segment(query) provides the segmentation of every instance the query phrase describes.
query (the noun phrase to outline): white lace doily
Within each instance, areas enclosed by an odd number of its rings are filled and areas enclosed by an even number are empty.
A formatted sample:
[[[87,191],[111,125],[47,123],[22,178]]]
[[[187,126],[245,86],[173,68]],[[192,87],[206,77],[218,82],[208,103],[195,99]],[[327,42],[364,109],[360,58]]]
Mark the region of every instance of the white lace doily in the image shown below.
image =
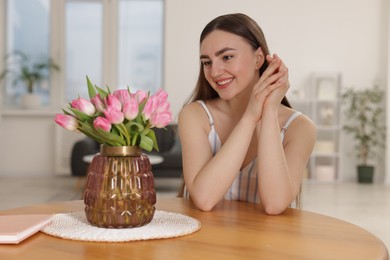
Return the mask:
[[[152,221],[148,224],[140,227],[117,229],[95,227],[90,224],[86,218],[84,210],[70,213],[57,214],[52,217],[52,223],[48,225],[41,231],[47,234],[67,239],[76,240],[102,242],[120,242],[155,239],[169,238],[187,235],[195,232],[200,229],[201,225],[199,221],[191,217],[180,214],[156,210]]]

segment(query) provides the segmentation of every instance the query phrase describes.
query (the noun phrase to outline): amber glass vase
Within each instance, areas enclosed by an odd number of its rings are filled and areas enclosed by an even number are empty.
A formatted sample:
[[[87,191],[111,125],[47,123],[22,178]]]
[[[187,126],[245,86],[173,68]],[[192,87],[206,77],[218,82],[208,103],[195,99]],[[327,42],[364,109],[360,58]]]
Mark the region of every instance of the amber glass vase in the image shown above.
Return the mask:
[[[151,171],[151,165],[148,156],[143,154],[141,148],[134,146],[106,146],[102,145],[100,149],[100,153],[94,156],[88,173],[84,196],[85,212],[88,221],[95,226],[107,228],[124,228],[141,226],[150,222],[153,218],[155,210],[156,196],[154,182],[154,177]]]

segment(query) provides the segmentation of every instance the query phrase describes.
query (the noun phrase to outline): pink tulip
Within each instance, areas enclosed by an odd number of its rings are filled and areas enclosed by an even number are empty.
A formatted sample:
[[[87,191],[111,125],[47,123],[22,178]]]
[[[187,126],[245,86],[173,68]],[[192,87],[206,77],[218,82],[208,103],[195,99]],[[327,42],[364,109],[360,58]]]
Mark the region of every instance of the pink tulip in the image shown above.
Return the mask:
[[[93,122],[93,123],[95,129],[100,129],[104,131],[109,132],[111,129],[111,123],[106,118],[102,117],[97,117]]]
[[[118,89],[120,90],[115,90],[113,94],[114,96],[118,98],[118,99],[122,105],[122,106],[128,102],[130,98],[130,94],[128,90],[122,89]]]
[[[124,114],[119,110],[114,107],[110,106],[109,107],[108,106],[104,112],[103,112],[106,118],[110,123],[115,124],[119,124],[123,122],[124,118]]]
[[[131,120],[137,117],[139,108],[137,100],[133,98],[130,98],[127,103],[124,104],[123,108],[123,112],[126,119]]]
[[[137,90],[135,94],[134,93],[134,97],[137,99],[138,103],[140,103],[144,101],[147,97],[148,96],[147,92],[146,92],[142,90]]]
[[[166,102],[168,97],[168,93],[164,90],[163,89],[159,89],[154,95],[158,100],[160,104],[161,103]]]
[[[71,131],[75,131],[76,130],[78,126],[78,122],[76,118],[70,115],[58,114],[55,117],[55,122],[59,125],[66,129]]]
[[[94,96],[91,100],[91,102],[95,107],[97,111],[102,112],[105,110],[105,106],[101,97],[100,98],[100,94],[98,94]]]
[[[159,104],[156,110],[156,113],[164,113],[169,111],[170,107],[170,103],[166,101],[164,102]]]
[[[122,105],[120,101],[117,97],[112,94],[108,94],[106,101],[106,103],[107,107],[111,107],[115,108],[115,109],[120,111],[122,109]]]
[[[158,114],[156,113],[151,116],[150,121],[152,125],[158,128],[162,128],[168,125],[172,120],[172,116],[171,112],[164,112],[166,113],[162,113]]]
[[[71,107],[76,109],[90,116],[92,116],[94,115],[96,111],[94,106],[90,101],[80,97],[71,102]]]
[[[150,118],[152,114],[155,110],[157,103],[154,97],[152,95],[147,101],[144,107],[143,112],[145,119],[148,120]]]

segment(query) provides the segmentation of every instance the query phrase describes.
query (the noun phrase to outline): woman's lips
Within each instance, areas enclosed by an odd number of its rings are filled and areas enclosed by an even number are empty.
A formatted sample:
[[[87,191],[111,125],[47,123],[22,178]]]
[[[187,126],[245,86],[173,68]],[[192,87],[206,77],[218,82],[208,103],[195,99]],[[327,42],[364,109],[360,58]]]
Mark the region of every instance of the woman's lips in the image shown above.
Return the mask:
[[[218,88],[222,89],[228,87],[229,85],[233,80],[233,78],[227,78],[229,79],[224,79],[216,81],[215,81],[218,87]]]

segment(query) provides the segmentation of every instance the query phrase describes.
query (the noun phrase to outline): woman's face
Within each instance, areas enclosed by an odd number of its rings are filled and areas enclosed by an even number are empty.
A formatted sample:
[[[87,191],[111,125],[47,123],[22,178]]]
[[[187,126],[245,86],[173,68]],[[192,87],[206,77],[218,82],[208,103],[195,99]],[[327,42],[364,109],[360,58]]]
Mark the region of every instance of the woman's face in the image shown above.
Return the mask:
[[[252,90],[252,88],[259,78],[259,70],[264,61],[264,56],[260,48],[253,50],[252,46],[242,37],[236,35],[231,33],[219,30],[215,30],[205,37],[200,47],[200,59],[203,67],[205,78],[222,99],[227,100],[231,99],[244,90]]]

